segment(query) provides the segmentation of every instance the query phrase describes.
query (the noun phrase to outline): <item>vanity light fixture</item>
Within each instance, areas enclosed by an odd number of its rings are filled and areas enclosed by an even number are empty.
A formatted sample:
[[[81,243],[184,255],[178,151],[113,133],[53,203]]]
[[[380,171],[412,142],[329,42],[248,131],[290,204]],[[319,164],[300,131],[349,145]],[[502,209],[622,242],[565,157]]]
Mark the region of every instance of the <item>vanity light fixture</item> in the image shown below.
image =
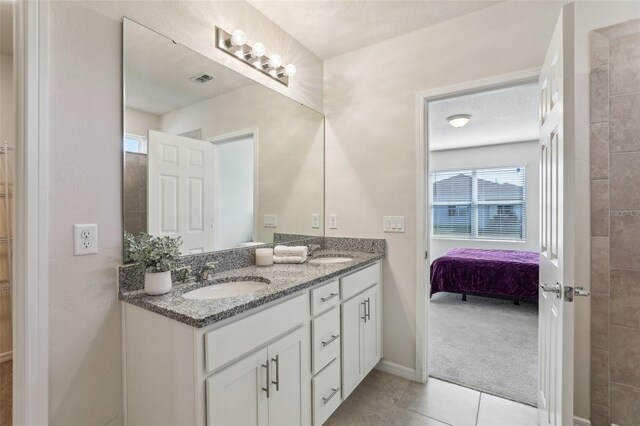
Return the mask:
[[[231,34],[216,26],[216,47],[221,50],[250,65],[280,82],[288,86],[290,77],[293,77],[296,73],[296,68],[293,64],[283,65],[283,60],[281,56],[275,53],[267,57],[265,45],[257,41],[253,46],[247,44],[247,35],[241,30],[237,29]]]
[[[472,116],[469,114],[457,114],[447,117],[447,119],[446,119],[452,127],[457,128],[461,128],[467,125],[469,122]]]

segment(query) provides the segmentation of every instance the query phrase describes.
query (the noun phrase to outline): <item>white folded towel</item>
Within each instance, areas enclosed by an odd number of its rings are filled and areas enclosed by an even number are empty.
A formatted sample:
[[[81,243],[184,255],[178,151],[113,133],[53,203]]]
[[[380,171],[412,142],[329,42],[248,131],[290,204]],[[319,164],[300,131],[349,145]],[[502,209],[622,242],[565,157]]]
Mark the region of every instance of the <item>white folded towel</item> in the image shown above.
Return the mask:
[[[305,262],[306,260],[306,256],[281,256],[283,255],[278,256],[274,255],[273,258],[273,262],[277,264],[300,264]]]
[[[308,246],[289,246],[279,245],[274,248],[274,256],[293,256],[306,257],[308,253]]]

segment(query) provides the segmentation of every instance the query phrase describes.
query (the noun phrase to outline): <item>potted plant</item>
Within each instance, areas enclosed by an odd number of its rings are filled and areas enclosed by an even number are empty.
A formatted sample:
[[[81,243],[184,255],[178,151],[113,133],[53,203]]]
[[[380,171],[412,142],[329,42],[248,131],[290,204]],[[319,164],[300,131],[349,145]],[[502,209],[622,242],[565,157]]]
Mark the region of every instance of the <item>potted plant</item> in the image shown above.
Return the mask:
[[[178,267],[180,254],[179,247],[182,243],[180,237],[164,237],[152,236],[145,233],[141,233],[134,235],[127,233],[125,235],[125,258],[133,262],[141,264],[145,269],[145,293],[151,295],[160,295],[168,293],[171,289],[171,271]]]

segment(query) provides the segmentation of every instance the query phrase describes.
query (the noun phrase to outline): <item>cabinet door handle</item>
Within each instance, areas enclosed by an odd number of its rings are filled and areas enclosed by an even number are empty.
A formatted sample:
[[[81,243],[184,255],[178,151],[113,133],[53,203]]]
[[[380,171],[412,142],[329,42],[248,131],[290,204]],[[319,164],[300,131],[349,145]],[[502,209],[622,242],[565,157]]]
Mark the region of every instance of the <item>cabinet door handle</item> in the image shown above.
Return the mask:
[[[340,337],[340,335],[338,334],[334,335],[331,335],[331,337],[330,339],[326,341],[322,341],[322,346],[324,347],[328,345]]]
[[[332,388],[332,392],[329,396],[325,398],[325,397],[322,398],[323,402],[323,404],[327,404],[340,390],[340,387],[336,387],[338,388]]]
[[[366,311],[367,320],[371,320],[371,316],[370,315],[371,311],[370,306],[370,297],[368,297],[366,301],[367,302],[366,305],[367,308]]]
[[[323,303],[337,296],[338,296],[339,293],[330,293],[329,296],[325,297],[321,297],[321,302]]]
[[[267,399],[268,398],[270,398],[270,370],[268,360],[264,365],[263,363],[261,367],[266,368],[266,388],[264,387],[261,389],[266,392]]]
[[[360,303],[363,305],[364,312],[364,316],[360,318],[363,319],[366,324],[367,320],[367,304],[366,300],[365,300]]]
[[[280,383],[279,374],[279,355],[278,356],[277,354],[275,358],[272,358],[272,362],[275,362],[276,370],[276,377],[275,381],[271,381],[273,382],[271,383],[276,385],[276,391],[279,391],[279,381]]]

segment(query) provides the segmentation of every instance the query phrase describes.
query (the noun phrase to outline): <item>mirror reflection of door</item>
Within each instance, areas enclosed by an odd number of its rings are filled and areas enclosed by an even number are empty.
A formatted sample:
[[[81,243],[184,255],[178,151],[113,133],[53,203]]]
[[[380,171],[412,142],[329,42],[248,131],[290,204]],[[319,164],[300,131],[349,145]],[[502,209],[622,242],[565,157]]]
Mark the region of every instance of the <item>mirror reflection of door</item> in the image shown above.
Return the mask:
[[[237,246],[244,243],[252,242],[254,238],[254,215],[254,141],[252,136],[215,143],[217,160],[215,169],[216,195],[215,203],[216,207],[216,219],[215,246],[216,250]]]

